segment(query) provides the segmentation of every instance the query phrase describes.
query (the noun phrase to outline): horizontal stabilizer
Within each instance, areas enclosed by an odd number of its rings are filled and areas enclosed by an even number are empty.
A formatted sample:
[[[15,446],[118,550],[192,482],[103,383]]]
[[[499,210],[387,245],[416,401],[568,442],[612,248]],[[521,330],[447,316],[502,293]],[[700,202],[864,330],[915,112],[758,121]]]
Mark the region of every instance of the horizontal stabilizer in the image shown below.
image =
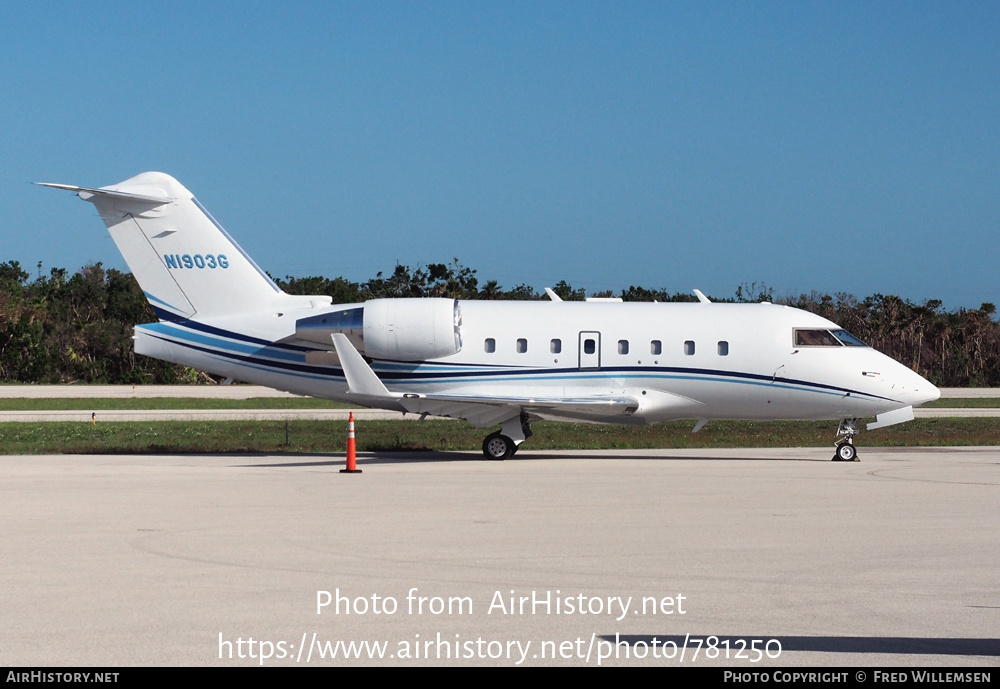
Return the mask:
[[[95,196],[132,201],[154,205],[164,205],[170,203],[176,199],[164,196],[146,195],[120,191],[112,188],[90,188],[52,183],[35,183],[42,186],[72,191],[76,192],[82,200],[88,200]]]

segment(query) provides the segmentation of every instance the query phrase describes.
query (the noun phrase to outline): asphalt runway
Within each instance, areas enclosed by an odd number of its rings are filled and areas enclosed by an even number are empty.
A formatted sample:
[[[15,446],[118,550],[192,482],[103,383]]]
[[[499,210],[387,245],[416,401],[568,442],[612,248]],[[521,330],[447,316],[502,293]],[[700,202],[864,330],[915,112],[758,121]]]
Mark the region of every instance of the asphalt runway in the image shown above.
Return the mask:
[[[156,410],[101,410],[94,412],[83,410],[13,411],[0,411],[0,423],[17,422],[27,423],[48,422],[77,422],[81,423],[169,421],[250,421],[335,420],[346,421],[352,412],[356,421],[375,420],[397,420],[416,421],[421,419],[421,414],[405,413],[378,409],[356,408],[351,409],[238,409],[216,410],[189,409],[183,410],[162,409]],[[1000,417],[1000,408],[936,408],[926,409],[916,408],[913,416],[918,419],[937,418]],[[444,417],[429,417],[439,419]]]
[[[0,411],[0,423],[15,422],[79,422],[83,423],[169,421],[253,421],[276,420],[280,421],[305,420],[347,421],[351,412],[357,421],[372,420],[420,420],[420,414],[406,414],[389,410],[358,408],[352,410],[348,409],[241,409],[219,410],[188,409],[130,410],[99,410],[95,412],[83,410],[13,411]],[[1000,417],[1000,409],[973,409],[980,412],[992,412]]]
[[[248,385],[148,386],[63,386],[0,385],[0,398],[42,399],[49,398],[95,399],[100,398],[133,399],[142,398],[247,399],[299,396],[265,387]],[[96,410],[96,422],[149,421],[301,420],[347,420],[349,409],[181,409],[129,410]],[[17,411],[0,411],[0,422],[91,422],[93,410],[49,410],[41,411],[21,410]],[[1000,417],[1000,408],[918,408],[914,410],[915,418],[980,417]],[[356,420],[418,420],[421,415],[363,408],[353,410]],[[1000,388],[943,388],[942,398],[1000,398]]]
[[[91,398],[146,398],[171,397],[209,399],[243,399],[265,397],[301,397],[287,392],[261,386],[248,385],[59,385],[0,385],[0,398],[72,398],[76,399]]]
[[[1000,528],[1000,448],[875,449],[862,447],[860,463],[833,463],[824,449],[547,452],[524,450],[509,462],[483,462],[477,453],[381,454],[359,458],[360,475],[340,474],[344,458],[315,455],[239,456],[0,456],[0,581],[0,664],[7,665],[591,665],[729,665],[748,670],[792,666],[996,666],[1000,655]]]
[[[118,398],[141,397],[185,397],[207,399],[244,399],[260,397],[300,397],[289,393],[262,386],[234,384],[230,385],[15,385],[0,385],[0,398]],[[1000,388],[941,388],[941,398],[1000,398]]]

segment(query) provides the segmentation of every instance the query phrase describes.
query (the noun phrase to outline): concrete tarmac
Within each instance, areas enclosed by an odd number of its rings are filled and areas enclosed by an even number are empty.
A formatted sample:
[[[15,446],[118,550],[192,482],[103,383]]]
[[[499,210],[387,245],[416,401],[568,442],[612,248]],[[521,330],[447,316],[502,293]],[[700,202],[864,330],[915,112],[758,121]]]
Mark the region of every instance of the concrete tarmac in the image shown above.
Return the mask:
[[[860,463],[830,463],[830,449],[541,452],[524,449],[512,461],[486,462],[477,453],[379,454],[359,458],[360,475],[339,474],[344,458],[319,455],[0,456],[0,612],[0,664],[6,665],[556,665],[726,665],[750,671],[793,666],[996,666],[1000,655],[1000,559],[1000,450],[993,448],[863,449]],[[711,650],[694,648],[712,635]]]

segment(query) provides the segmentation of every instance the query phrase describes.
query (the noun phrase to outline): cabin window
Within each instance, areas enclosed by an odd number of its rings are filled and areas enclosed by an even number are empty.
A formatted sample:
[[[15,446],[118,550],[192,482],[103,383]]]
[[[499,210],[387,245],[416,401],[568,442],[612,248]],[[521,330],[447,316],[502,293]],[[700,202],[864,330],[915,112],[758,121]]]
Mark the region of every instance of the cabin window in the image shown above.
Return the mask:
[[[695,355],[695,342],[690,340],[684,342],[684,355]]]
[[[584,339],[584,354],[594,354],[596,350],[596,341],[593,339]]]
[[[618,353],[621,355],[627,355],[629,352],[629,342],[626,340],[618,340]]]
[[[718,356],[728,356],[729,352],[729,345],[728,341],[718,341]]]
[[[496,350],[496,343],[494,338],[486,338],[484,345],[484,349],[486,353],[494,353]]]
[[[651,354],[656,355],[660,355],[662,352],[662,344],[660,340],[653,340],[650,344],[650,350]]]
[[[561,353],[561,339],[552,339],[550,342],[550,353],[557,354]]]
[[[525,353],[527,350],[527,340],[524,338],[518,338],[516,342],[516,351],[519,353]]]

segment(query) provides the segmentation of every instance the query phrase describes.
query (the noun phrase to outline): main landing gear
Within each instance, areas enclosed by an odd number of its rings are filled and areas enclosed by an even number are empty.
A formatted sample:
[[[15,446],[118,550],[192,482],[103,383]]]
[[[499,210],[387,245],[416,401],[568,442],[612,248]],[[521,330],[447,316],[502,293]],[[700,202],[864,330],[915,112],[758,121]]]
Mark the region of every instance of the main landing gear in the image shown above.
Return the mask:
[[[854,439],[859,433],[857,418],[842,419],[838,428],[837,437],[843,436],[843,439],[839,440],[835,443],[835,453],[832,461],[843,461],[847,462],[860,461],[857,457],[857,451],[854,445]]]
[[[518,447],[511,438],[504,435],[500,431],[489,434],[484,440],[482,448],[484,454],[487,459],[496,460],[504,460],[511,457],[515,454]]]
[[[519,416],[511,418],[502,425],[501,430],[490,434],[484,439],[482,447],[484,455],[488,460],[504,460],[510,458],[516,453],[520,443],[532,435],[529,424],[527,413],[522,411]]]

